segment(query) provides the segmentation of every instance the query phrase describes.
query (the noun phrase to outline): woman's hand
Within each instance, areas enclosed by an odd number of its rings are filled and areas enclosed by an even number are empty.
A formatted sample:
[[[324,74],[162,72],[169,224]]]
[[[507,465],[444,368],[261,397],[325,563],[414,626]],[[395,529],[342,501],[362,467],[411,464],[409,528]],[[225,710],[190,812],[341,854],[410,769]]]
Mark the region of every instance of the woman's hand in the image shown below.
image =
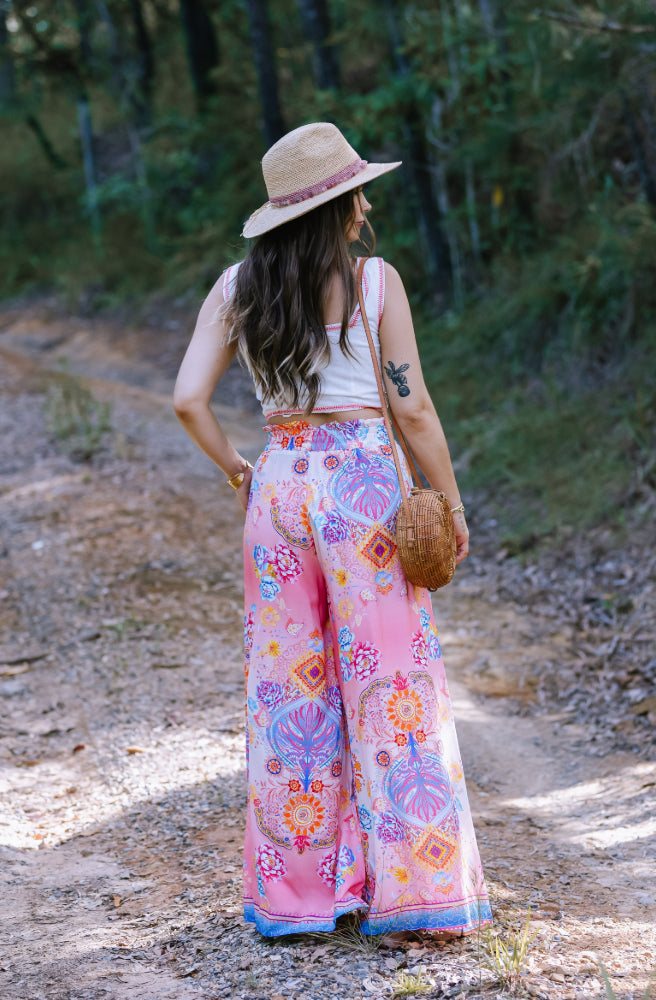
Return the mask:
[[[248,468],[245,472],[243,481],[239,487],[235,491],[238,499],[245,512],[247,509],[252,478],[252,469]]]
[[[456,564],[460,563],[467,555],[469,550],[469,531],[466,522],[465,516],[463,512],[459,511],[453,514],[453,518],[456,534],[457,549],[456,558]]]

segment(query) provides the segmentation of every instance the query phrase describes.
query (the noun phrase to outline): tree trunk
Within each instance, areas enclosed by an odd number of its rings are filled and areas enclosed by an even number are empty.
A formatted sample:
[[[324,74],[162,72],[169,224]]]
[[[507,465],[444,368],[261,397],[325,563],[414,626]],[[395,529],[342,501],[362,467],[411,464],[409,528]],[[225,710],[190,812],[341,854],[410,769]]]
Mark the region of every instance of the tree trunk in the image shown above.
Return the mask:
[[[449,264],[449,248],[443,231],[439,208],[433,196],[425,129],[417,104],[411,104],[405,108],[403,131],[410,154],[406,159],[407,167],[417,194],[419,226],[427,248],[429,269],[437,298],[445,305],[452,293]],[[403,42],[393,7],[395,0],[385,0],[389,35],[398,74],[403,77],[409,76],[410,71],[403,49]]]
[[[442,1],[442,18],[444,38],[452,83],[447,92],[447,107],[455,106],[459,134],[464,136],[466,128],[462,112],[461,89],[461,66],[469,70],[469,56],[466,44],[461,44],[459,54],[454,45],[450,25],[452,14],[447,0]],[[465,187],[465,197],[471,244],[474,259],[477,265],[481,263],[480,234],[477,216],[476,193],[473,164],[470,156],[464,161]],[[464,279],[457,242],[457,236],[454,225],[447,225],[447,231],[453,267],[454,258],[457,262],[454,272],[454,295],[456,302],[463,301]],[[455,17],[460,31],[464,32],[467,27],[459,1],[453,3]],[[441,109],[435,101],[433,108],[433,123],[440,134],[441,128]],[[437,175],[446,177],[443,157],[436,155]],[[438,194],[438,202],[448,204],[448,191],[445,180],[443,201]],[[487,0],[481,0],[481,8],[487,5]]]
[[[418,202],[419,224],[427,246],[429,269],[437,296],[443,300],[447,300],[451,293],[449,249],[444,233],[440,216],[440,207],[435,203],[430,176],[429,159],[423,124],[415,108],[406,112],[403,131],[410,153],[408,166],[417,195]]]
[[[212,71],[219,63],[219,52],[216,34],[212,20],[202,0],[180,0],[180,11],[191,75],[199,109],[203,109],[206,99],[217,91],[211,76]]]
[[[473,254],[476,264],[480,266],[481,260],[480,227],[478,223],[475,182],[474,177],[474,170],[472,161],[469,156],[465,162],[465,172],[466,200],[468,220]]]
[[[284,134],[286,130],[280,106],[270,19],[266,0],[247,0],[247,6],[251,32],[251,39],[254,61],[258,78],[259,90],[263,114],[263,125],[267,145],[271,146]]]
[[[656,178],[652,170],[642,134],[639,129],[635,115],[625,92],[622,88],[621,93],[622,104],[632,150],[637,166],[638,174],[645,198],[652,210],[656,208]]]
[[[95,5],[99,16],[106,29],[109,40],[109,61],[111,73],[111,88],[117,100],[122,107],[129,108],[134,119],[140,124],[147,124],[150,116],[148,104],[144,97],[139,78],[139,72],[135,73],[131,65],[131,61],[125,50],[125,46],[120,36],[120,21],[118,30],[105,0],[95,0]]]
[[[75,79],[76,99],[78,118],[78,128],[82,151],[87,206],[94,244],[98,253],[102,253],[102,222],[98,203],[97,174],[95,160],[91,111],[90,105],[83,78],[90,72],[93,55],[91,41],[91,33],[93,21],[89,0],[74,0],[79,38],[79,74]]]
[[[496,50],[492,62],[495,68],[499,72],[504,92],[506,107],[511,110],[513,104],[513,97],[510,74],[508,68],[508,53],[505,30],[506,26],[506,17],[503,5],[495,6],[495,0],[479,0],[479,9],[485,30],[488,37],[494,44]]]
[[[140,210],[144,226],[146,241],[146,247],[150,253],[156,252],[158,247],[154,218],[152,207],[153,201],[152,191],[149,184],[146,167],[142,153],[141,143],[138,130],[131,125],[128,130],[133,162],[137,181],[140,191]]]
[[[330,17],[328,8],[327,0],[298,0],[305,38],[314,45],[314,74],[317,85],[320,89],[330,89],[337,90],[339,86],[339,75],[337,53],[334,45],[328,44],[328,39],[331,33]]]
[[[94,155],[90,107],[87,96],[81,96],[77,102],[79,131],[82,148],[87,203],[94,243],[98,251],[102,253],[102,226],[99,208]]]
[[[14,64],[9,48],[9,36],[6,21],[8,5],[3,2],[0,6],[0,111],[8,110],[14,106],[16,98]]]
[[[141,0],[129,0],[135,32],[135,37],[137,48],[137,89],[145,107],[149,109],[151,101],[154,73],[154,61],[152,43],[146,27]]]
[[[447,171],[445,157],[435,150],[434,161],[432,176],[435,189],[436,198],[442,219],[448,245],[454,302],[457,310],[461,312],[464,302],[462,268],[456,228],[450,215],[450,202],[447,179]],[[442,130],[442,102],[436,97],[433,102],[432,116],[434,132],[439,135]]]
[[[77,25],[79,37],[79,52],[81,69],[83,74],[89,69],[92,59],[91,36],[92,18],[89,3],[85,0],[73,0],[77,17]]]

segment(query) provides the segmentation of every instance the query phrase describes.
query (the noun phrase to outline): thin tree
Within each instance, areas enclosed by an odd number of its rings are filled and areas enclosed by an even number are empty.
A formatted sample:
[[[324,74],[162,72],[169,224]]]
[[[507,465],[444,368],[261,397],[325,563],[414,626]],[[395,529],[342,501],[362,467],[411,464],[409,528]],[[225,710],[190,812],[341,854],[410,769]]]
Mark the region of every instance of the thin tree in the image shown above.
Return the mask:
[[[217,90],[211,74],[219,63],[219,48],[216,34],[212,20],[203,0],[180,0],[180,12],[191,76],[199,110],[203,110],[206,102]]]
[[[144,108],[149,109],[151,104],[154,76],[154,59],[152,42],[146,26],[141,0],[129,0],[135,36],[137,54],[136,61],[136,90]]]
[[[11,109],[15,105],[16,94],[14,64],[9,45],[9,35],[7,23],[8,4],[0,0],[0,111]]]
[[[336,46],[329,42],[331,31],[330,17],[327,0],[298,0],[304,35],[314,48],[314,73],[316,84],[320,89],[329,90],[337,90],[339,86],[339,72]]]
[[[87,203],[93,238],[97,250],[102,253],[102,223],[99,206],[96,165],[95,160],[91,107],[87,90],[84,81],[84,76],[91,72],[92,55],[91,34],[93,22],[93,14],[88,0],[73,0],[76,12],[79,41],[79,63],[81,71],[76,70],[72,78],[75,86],[79,134],[81,143]]]
[[[449,246],[443,230],[440,208],[433,196],[430,169],[430,158],[427,145],[425,125],[416,101],[409,101],[402,110],[402,130],[409,152],[407,159],[408,168],[417,196],[420,230],[423,234],[428,252],[428,265],[437,298],[444,303],[450,299],[452,288],[451,279]],[[396,71],[400,77],[410,77],[410,68],[404,52],[403,40],[395,8],[397,0],[386,0],[387,25]]]
[[[266,0],[247,0],[247,5],[254,62],[258,79],[259,92],[263,116],[263,127],[267,145],[273,145],[286,131],[279,100],[278,85],[272,38],[271,24]]]

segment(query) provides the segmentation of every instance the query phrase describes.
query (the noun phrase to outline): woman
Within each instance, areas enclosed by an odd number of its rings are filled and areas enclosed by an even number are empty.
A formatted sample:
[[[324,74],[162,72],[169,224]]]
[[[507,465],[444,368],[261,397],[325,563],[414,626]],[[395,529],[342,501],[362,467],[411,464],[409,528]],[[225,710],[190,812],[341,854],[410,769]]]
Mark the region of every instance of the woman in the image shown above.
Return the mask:
[[[365,933],[426,929],[463,935],[488,922],[490,914],[467,798],[429,593],[406,583],[396,554],[394,525],[400,494],[357,296],[356,267],[348,246],[373,238],[362,184],[400,164],[366,164],[332,124],[318,123],[299,128],[276,143],[261,161],[270,200],[248,219],[243,235],[256,238],[243,262],[226,270],[205,300],[175,387],[175,409],[189,434],[223,471],[247,513],[244,538],[247,686],[248,804],[244,866],[245,916],[265,935],[334,928],[339,915],[358,910]],[[445,491],[454,512],[459,562],[468,554],[468,530],[443,431],[424,384],[407,298],[396,270],[370,255],[363,268],[364,307],[383,363],[392,410],[431,485]],[[239,350],[249,368],[267,420],[268,444],[253,469],[226,437],[208,405],[216,383]]]

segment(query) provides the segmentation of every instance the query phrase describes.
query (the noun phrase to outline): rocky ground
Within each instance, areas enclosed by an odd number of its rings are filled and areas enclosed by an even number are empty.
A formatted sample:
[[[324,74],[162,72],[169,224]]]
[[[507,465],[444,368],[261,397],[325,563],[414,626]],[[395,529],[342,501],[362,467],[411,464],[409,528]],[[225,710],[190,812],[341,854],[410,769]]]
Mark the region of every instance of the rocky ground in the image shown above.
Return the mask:
[[[241,636],[240,509],[209,462],[193,448],[172,415],[169,394],[184,335],[175,317],[161,336],[62,317],[43,306],[18,305],[0,315],[0,658],[2,805],[0,812],[0,996],[5,1000],[167,1000],[231,998],[317,1000],[415,995],[469,999],[509,995],[486,965],[486,941],[366,941],[349,925],[334,934],[263,940],[241,918],[240,877],[244,792]],[[605,995],[597,960],[604,962],[617,997],[638,999],[656,962],[654,846],[656,823],[655,561],[653,532],[643,526],[620,547],[610,529],[583,540],[564,533],[539,551],[505,552],[482,498],[472,498],[473,553],[435,602],[477,830],[501,941],[508,942],[529,913],[534,939],[519,990],[531,996],[583,1000]],[[60,441],[53,429],[63,385],[86,408],[89,396],[112,403],[111,428],[83,462],[84,441]],[[216,400],[220,417],[244,454],[254,459],[262,442],[261,425],[243,374],[235,369]],[[61,358],[80,379],[57,374]],[[647,490],[639,503],[655,505]]]

